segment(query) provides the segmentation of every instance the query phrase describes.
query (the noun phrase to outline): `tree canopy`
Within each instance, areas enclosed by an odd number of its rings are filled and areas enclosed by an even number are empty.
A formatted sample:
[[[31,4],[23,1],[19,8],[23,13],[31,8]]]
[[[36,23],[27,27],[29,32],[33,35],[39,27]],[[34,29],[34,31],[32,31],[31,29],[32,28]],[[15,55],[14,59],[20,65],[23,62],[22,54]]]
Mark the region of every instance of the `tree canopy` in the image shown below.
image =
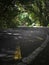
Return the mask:
[[[49,11],[48,13],[49,9],[48,10],[49,5],[47,4],[49,1],[47,0],[48,1],[44,0],[0,0],[0,28],[14,28],[18,26],[48,26],[49,24]]]

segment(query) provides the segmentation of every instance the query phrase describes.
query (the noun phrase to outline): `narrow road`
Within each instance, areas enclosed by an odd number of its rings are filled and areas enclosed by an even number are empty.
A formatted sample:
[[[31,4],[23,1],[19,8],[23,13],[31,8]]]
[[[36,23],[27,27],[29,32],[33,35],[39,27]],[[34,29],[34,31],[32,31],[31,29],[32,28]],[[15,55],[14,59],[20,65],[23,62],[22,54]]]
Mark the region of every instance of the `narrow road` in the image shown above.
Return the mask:
[[[13,53],[15,53],[15,50],[16,50],[17,46],[20,46],[21,49],[21,55],[22,55],[22,58],[21,61],[19,61],[16,65],[27,65],[28,64],[32,65],[33,64],[33,65],[37,65],[38,64],[38,65],[49,65],[49,32],[47,32],[49,30],[44,28],[44,29],[37,29],[36,27],[35,29],[29,28],[26,29],[26,28],[20,28],[20,29],[16,29],[16,30],[5,30],[3,32],[0,32],[0,56],[2,56],[1,53],[6,54],[13,56]],[[10,56],[8,56],[9,58]],[[9,63],[7,65],[9,64],[10,65]],[[0,58],[1,58],[1,57]],[[1,60],[1,59],[0,59]],[[8,60],[8,59],[7,60]],[[16,61],[17,62],[17,61]],[[6,65],[6,64],[5,65]]]
[[[47,45],[47,44],[49,41],[49,36],[47,34],[47,37],[43,44],[41,44],[41,46],[36,49],[28,56],[22,59],[22,62],[18,63],[18,65],[27,65],[34,61],[39,54],[42,54],[43,51]],[[45,59],[44,58],[44,60],[45,60]],[[42,61],[42,60],[41,59],[41,61]]]

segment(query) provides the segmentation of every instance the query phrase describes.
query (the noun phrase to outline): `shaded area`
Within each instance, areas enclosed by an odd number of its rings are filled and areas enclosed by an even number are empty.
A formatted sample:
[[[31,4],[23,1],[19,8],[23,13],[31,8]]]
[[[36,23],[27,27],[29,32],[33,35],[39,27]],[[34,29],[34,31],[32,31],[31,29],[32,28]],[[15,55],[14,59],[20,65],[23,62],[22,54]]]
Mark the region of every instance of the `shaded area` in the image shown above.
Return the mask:
[[[14,61],[13,57],[13,53],[14,54],[17,47],[20,46],[21,51],[22,55],[22,58],[27,57],[29,55],[39,47],[43,44],[46,39],[47,36],[49,32],[48,31],[49,28],[18,28],[15,30],[16,29],[12,30],[12,29],[2,31],[1,33],[0,31],[0,44],[1,42],[0,47],[0,54],[6,54],[4,58],[8,60],[9,60],[8,63],[8,64],[12,63],[11,64],[17,64],[18,61],[18,63],[21,62],[21,60],[17,61]],[[39,64],[43,65],[41,64],[46,65],[49,63],[48,61],[49,59],[48,60],[49,54],[46,53],[49,53],[48,48],[48,43],[47,46],[43,49],[45,50],[41,50],[43,51],[39,53],[36,57],[31,63],[31,64],[36,65],[36,64],[41,65]],[[6,61],[3,60],[1,56],[0,59],[1,60],[2,59],[5,63],[6,64],[7,64]],[[5,58],[7,54],[7,56],[9,57]],[[10,58],[10,56],[11,56],[11,57]],[[13,61],[14,62],[12,62],[12,61]]]

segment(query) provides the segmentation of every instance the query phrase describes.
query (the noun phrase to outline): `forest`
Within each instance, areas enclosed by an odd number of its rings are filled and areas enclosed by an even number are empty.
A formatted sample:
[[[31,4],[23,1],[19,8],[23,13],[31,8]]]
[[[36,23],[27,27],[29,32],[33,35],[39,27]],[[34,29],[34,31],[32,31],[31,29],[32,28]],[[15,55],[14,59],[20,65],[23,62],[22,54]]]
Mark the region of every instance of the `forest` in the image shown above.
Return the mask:
[[[41,26],[45,26],[43,27],[47,26],[45,27],[49,26],[49,1],[47,0],[0,0],[0,27],[1,29],[14,28],[21,26],[34,27],[35,26],[36,27]]]

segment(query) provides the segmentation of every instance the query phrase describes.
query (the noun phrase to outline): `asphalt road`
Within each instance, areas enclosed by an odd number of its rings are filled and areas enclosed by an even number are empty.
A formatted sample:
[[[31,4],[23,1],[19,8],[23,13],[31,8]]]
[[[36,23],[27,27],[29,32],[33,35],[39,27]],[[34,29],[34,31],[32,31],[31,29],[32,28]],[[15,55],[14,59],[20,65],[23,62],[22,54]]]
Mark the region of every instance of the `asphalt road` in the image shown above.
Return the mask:
[[[49,28],[18,28],[13,30],[14,29],[4,30],[4,31],[0,31],[0,53],[5,53],[9,51],[11,52],[12,51],[12,53],[11,54],[14,53],[14,52],[17,46],[20,46],[21,49],[22,59],[28,57],[30,55],[35,51],[35,54],[34,55],[37,54],[37,56],[35,57],[35,59],[31,61],[30,65],[34,64],[33,65],[49,65],[49,44],[48,44],[49,42],[46,43],[42,46],[43,49],[42,50],[41,52],[39,51],[39,53],[36,52],[36,49],[38,49],[39,47],[41,47],[41,46],[47,38],[47,35],[49,36]],[[45,45],[45,44],[47,44]],[[5,52],[5,51],[7,51]],[[44,47],[45,46],[45,47]],[[41,49],[41,48],[40,48]],[[21,64],[21,63],[20,63]],[[23,64],[22,65],[23,65]]]

